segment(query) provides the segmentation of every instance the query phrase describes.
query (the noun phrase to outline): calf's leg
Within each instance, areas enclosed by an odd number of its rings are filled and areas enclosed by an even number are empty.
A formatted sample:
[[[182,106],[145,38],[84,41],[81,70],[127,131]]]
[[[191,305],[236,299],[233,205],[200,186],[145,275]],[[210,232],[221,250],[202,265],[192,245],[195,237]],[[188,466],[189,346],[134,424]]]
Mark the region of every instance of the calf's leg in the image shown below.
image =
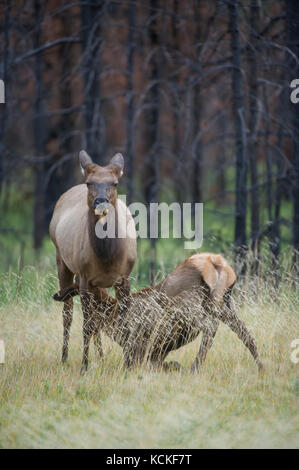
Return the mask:
[[[175,361],[170,361],[168,362],[164,362],[162,366],[164,371],[168,372],[169,371],[178,371],[183,369],[183,368],[179,362]]]
[[[208,327],[203,329],[203,334],[199,351],[192,365],[191,370],[193,374],[199,373],[200,369],[202,366],[206,358],[208,352],[212,346],[219,324],[219,320],[214,318],[208,318]]]
[[[98,327],[96,327],[94,331],[93,337],[94,343],[95,346],[97,351],[100,358],[103,358],[104,355],[103,350],[101,337],[100,328]]]
[[[83,314],[83,353],[81,369],[80,373],[83,374],[88,368],[88,360],[90,340],[94,332],[95,328],[95,319],[93,311],[93,295],[87,292],[83,292],[85,293],[80,293],[80,296]]]
[[[93,287],[92,291],[96,303],[95,303],[93,311],[94,317],[95,318],[94,323],[93,340],[99,356],[102,359],[104,355],[103,352],[101,336],[101,327],[105,319],[105,304],[101,303],[108,297],[108,293],[107,289],[97,287]],[[104,306],[104,309],[101,308]]]
[[[256,362],[258,366],[260,372],[263,372],[264,368],[263,364],[260,360],[255,340],[251,335],[248,330],[244,322],[238,318],[235,309],[234,303],[232,297],[226,301],[226,308],[221,314],[220,319],[234,332],[248,349]]]
[[[126,303],[127,308],[129,305],[130,285],[130,280],[126,278],[122,278],[122,280],[116,283],[114,287],[115,287],[115,293],[116,299],[120,302]]]

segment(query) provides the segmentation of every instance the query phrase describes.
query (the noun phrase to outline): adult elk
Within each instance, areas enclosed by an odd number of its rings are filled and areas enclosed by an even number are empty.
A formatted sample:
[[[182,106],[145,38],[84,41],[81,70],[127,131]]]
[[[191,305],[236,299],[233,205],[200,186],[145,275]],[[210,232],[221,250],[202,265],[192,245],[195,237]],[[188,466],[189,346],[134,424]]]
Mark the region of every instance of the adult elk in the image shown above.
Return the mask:
[[[83,314],[83,355],[81,371],[87,370],[90,339],[93,334],[99,354],[103,356],[99,329],[94,328],[94,321],[93,310],[91,306],[93,297],[101,298],[101,289],[115,286],[117,299],[129,294],[130,287],[128,278],[136,260],[136,233],[133,219],[124,202],[118,198],[117,187],[119,180],[123,173],[124,161],[122,154],[116,154],[107,166],[102,167],[94,163],[88,154],[83,149],[78,156],[85,179],[85,183],[73,187],[61,196],[56,205],[50,225],[50,236],[56,247],[56,256],[60,289],[68,288],[73,284],[75,275],[80,295]],[[73,308],[72,297],[64,302],[63,313],[63,337],[62,362],[67,361],[70,326],[72,322]],[[115,219],[115,231],[113,237],[99,237],[97,233],[98,224],[105,228],[109,217]]]
[[[98,320],[101,324],[104,332],[123,347],[125,362],[128,367],[148,361],[155,367],[169,367],[169,363],[162,363],[169,352],[177,349],[194,340],[202,330],[203,334],[199,351],[191,369],[193,373],[198,372],[200,367],[204,362],[208,351],[212,346],[220,321],[227,325],[239,338],[249,350],[261,371],[263,369],[254,339],[250,334],[243,321],[238,318],[231,295],[231,291],[236,281],[236,276],[233,270],[222,256],[208,253],[194,254],[182,263],[159,284],[151,288],[147,288],[130,295],[131,302],[119,302],[105,294],[106,298],[104,302],[97,306]],[[73,286],[54,295],[54,299],[60,301],[78,294],[77,285]]]

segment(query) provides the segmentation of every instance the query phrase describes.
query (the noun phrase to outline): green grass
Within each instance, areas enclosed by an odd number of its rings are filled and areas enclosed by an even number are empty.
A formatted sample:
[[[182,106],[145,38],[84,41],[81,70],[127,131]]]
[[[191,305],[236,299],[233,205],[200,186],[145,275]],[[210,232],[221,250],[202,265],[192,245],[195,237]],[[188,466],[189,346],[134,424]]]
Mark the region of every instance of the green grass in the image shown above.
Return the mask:
[[[298,292],[289,272],[288,255],[281,260],[282,281],[278,289],[267,271],[269,259],[266,243],[262,246],[265,271],[260,279],[247,278],[235,293],[239,313],[256,338],[262,359],[266,367],[265,375],[260,378],[250,355],[234,335],[225,327],[221,325],[200,377],[189,375],[189,369],[198,350],[200,338],[193,343],[169,355],[169,359],[178,360],[184,367],[183,371],[170,373],[156,372],[146,369],[127,372],[123,367],[121,349],[104,336],[105,357],[103,361],[98,360],[92,346],[89,372],[83,378],[79,374],[82,350],[82,313],[77,299],[71,334],[69,363],[63,368],[60,363],[62,332],[61,305],[53,302],[51,297],[58,287],[53,245],[47,237],[38,258],[32,247],[32,211],[30,195],[24,200],[24,191],[18,192],[12,190],[8,208],[1,217],[1,228],[13,228],[16,232],[0,232],[0,337],[6,344],[6,363],[0,370],[0,448],[68,448],[72,447],[125,448],[183,448],[298,447],[299,437],[298,400],[299,366],[290,361],[291,341],[299,337]],[[204,204],[204,241],[201,251],[227,252],[233,240],[233,202],[219,208],[220,201]],[[183,248],[183,240],[158,240],[157,245],[157,281],[190,254]],[[147,240],[138,240],[138,259],[132,274],[133,289],[148,286],[150,246]],[[289,252],[290,229],[285,223],[282,227],[282,252]],[[291,204],[284,201],[281,215],[286,221],[291,219]],[[261,212],[263,224],[267,221],[266,211]]]
[[[82,378],[79,374],[82,350],[82,314],[76,299],[71,335],[69,363],[63,367],[60,363],[62,335],[61,306],[50,299],[57,286],[55,272],[51,268],[53,260],[49,259],[45,269],[27,268],[18,275],[12,272],[1,277],[0,338],[6,341],[6,361],[0,372],[0,448],[183,448],[298,447],[299,438],[298,393],[299,366],[290,362],[291,342],[299,334],[298,307],[298,295],[293,282],[285,275],[279,289],[273,287],[271,279],[247,280],[235,293],[239,313],[255,336],[266,371],[263,377],[258,376],[257,368],[250,355],[233,333],[224,326],[220,328],[201,375],[193,376],[188,373],[198,348],[200,339],[169,355],[168,359],[177,360],[185,367],[181,372],[154,372],[148,369],[126,371],[123,366],[121,349],[104,336],[105,359],[100,362],[92,346],[89,371]],[[174,255],[167,272],[176,261]]]

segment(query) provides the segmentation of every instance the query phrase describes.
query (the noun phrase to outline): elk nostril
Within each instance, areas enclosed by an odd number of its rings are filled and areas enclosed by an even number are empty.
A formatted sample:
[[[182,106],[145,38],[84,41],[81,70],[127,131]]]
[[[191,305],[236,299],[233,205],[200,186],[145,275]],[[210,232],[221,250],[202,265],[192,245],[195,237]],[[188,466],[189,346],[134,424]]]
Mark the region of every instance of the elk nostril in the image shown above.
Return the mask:
[[[106,198],[100,197],[99,197],[95,199],[95,204],[96,206],[103,203],[108,202]]]

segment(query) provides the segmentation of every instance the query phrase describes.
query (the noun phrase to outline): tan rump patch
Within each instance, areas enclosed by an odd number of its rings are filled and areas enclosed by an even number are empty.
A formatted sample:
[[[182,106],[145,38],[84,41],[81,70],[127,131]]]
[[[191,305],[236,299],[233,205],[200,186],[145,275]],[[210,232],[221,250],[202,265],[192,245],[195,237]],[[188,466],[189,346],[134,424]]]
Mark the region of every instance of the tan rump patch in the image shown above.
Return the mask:
[[[236,280],[236,276],[233,269],[229,265],[222,255],[218,254],[208,253],[201,253],[193,255],[189,258],[189,262],[195,266],[200,272],[204,280],[214,294],[218,299],[222,297],[226,289],[230,287],[234,284]]]

